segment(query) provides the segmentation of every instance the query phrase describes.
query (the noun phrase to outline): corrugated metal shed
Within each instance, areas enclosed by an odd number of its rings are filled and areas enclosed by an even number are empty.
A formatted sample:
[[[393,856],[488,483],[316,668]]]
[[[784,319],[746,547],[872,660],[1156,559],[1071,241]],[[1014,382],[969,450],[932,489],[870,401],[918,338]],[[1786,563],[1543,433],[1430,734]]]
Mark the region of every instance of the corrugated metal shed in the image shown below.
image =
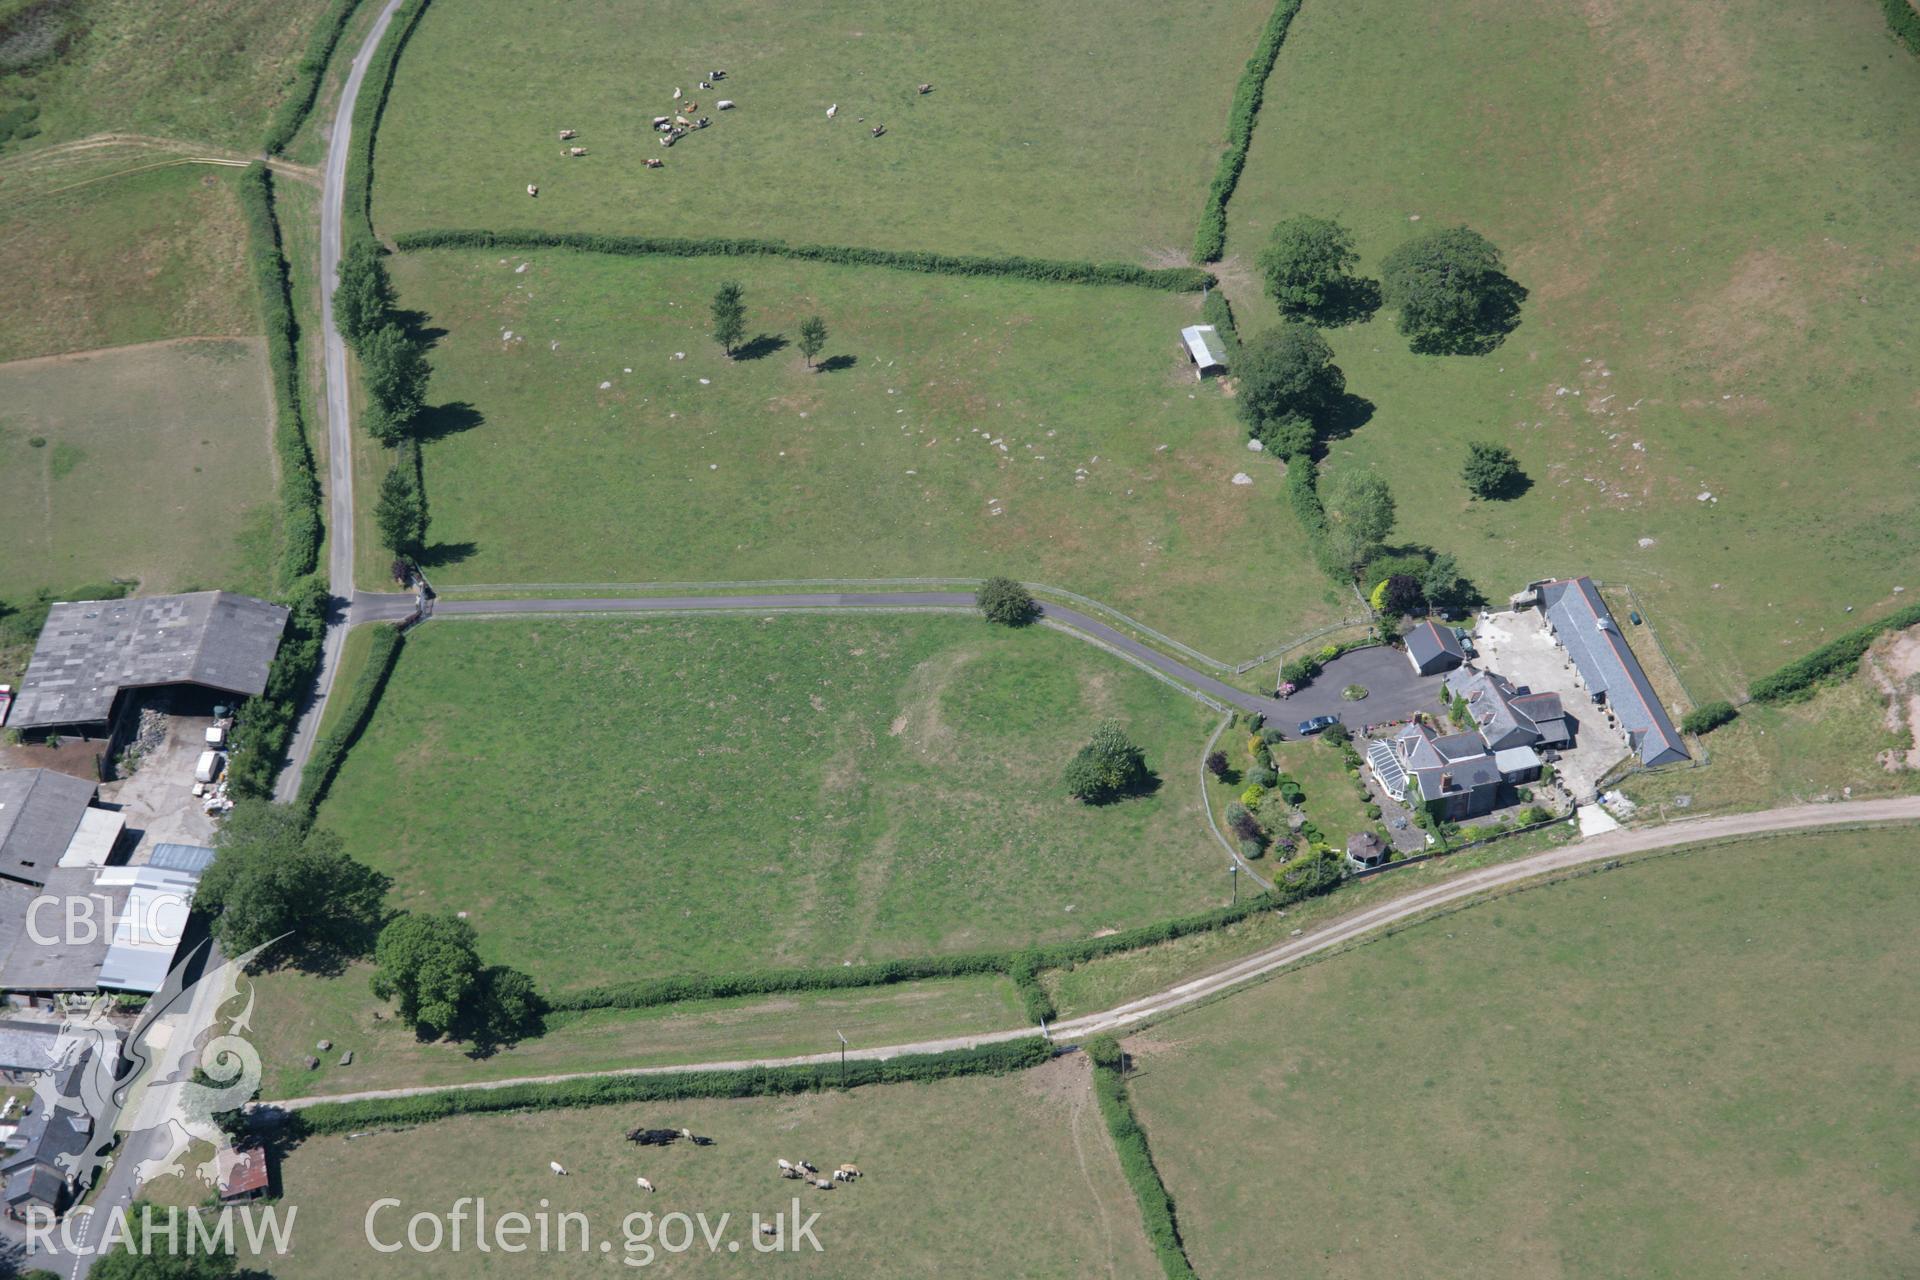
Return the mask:
[[[216,855],[215,850],[202,846],[168,843],[157,844],[146,865],[155,868],[184,871],[198,875],[210,867]]]

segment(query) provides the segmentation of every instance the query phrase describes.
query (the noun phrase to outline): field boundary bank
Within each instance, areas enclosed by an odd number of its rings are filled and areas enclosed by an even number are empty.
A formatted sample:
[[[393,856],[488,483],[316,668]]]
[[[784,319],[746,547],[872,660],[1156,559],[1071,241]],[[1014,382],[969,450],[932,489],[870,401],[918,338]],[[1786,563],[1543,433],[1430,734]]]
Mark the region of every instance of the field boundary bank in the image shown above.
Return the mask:
[[[366,71],[375,91],[356,96],[349,118],[352,137],[343,180],[343,236],[349,239],[361,237],[379,244],[372,220],[376,137],[397,71],[399,59],[432,0],[407,0],[396,12],[382,36]]]
[[[962,255],[920,250],[888,250],[855,246],[795,244],[783,240],[746,237],[679,237],[530,230],[423,229],[396,234],[392,243],[399,253],[454,249],[513,250],[523,252],[552,249],[632,257],[776,257],[834,265],[876,267],[933,275],[1016,278],[1051,284],[1126,285],[1177,293],[1197,293],[1217,283],[1211,273],[1199,268],[1151,268],[1126,263],[1034,258],[1015,255]]]
[[[1241,176],[1264,97],[1265,86],[1277,64],[1279,54],[1303,0],[1279,0],[1236,86],[1228,118],[1225,149],[1215,169],[1195,235],[1193,257],[1200,262],[1218,261],[1225,248],[1227,209]]]
[[[1091,1038],[1085,1049],[1092,1063],[1093,1088],[1098,1110],[1107,1127],[1127,1183],[1135,1195],[1143,1227],[1167,1280],[1195,1280],[1195,1274],[1180,1233],[1175,1203],[1153,1159],[1148,1135],[1133,1105],[1125,1078],[1126,1056],[1120,1045],[1109,1036]]]
[[[309,117],[317,104],[335,53],[348,25],[359,10],[362,0],[336,0],[335,5],[310,39],[308,51],[299,64],[299,90],[289,94],[270,122],[262,151],[269,156],[279,155],[292,140]]]

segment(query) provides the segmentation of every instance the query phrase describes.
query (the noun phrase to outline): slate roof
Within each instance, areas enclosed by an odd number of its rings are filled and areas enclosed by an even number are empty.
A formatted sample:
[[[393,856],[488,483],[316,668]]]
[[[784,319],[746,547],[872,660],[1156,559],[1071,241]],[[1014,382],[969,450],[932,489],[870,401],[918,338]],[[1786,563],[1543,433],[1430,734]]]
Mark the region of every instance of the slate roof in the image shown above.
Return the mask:
[[[94,991],[101,981],[101,966],[114,942],[116,923],[124,916],[131,890],[129,885],[97,882],[95,868],[57,868],[49,875],[45,887],[28,897],[56,899],[79,898],[89,900],[86,918],[95,927],[67,930],[65,902],[56,900],[41,908],[37,919],[42,935],[55,940],[41,944],[25,932],[24,910],[18,920],[7,920],[5,927],[15,931],[13,944],[0,967],[0,990],[51,992]]]
[[[191,683],[238,695],[263,693],[269,669],[290,613],[286,608],[239,594],[211,591],[125,600],[55,603],[41,632],[9,720],[11,728],[29,728],[105,722],[109,717],[120,689]]]
[[[54,1050],[59,1037],[59,1026],[50,1022],[0,1022],[0,1069],[16,1071],[44,1071],[52,1068],[55,1061]]]
[[[0,771],[0,875],[42,884],[65,852],[79,826],[97,789],[94,783],[62,773],[37,768]]]
[[[1630,742],[1648,767],[1691,758],[1678,732],[1673,725],[1592,580],[1584,577],[1539,583],[1539,603],[1588,688],[1597,697],[1603,697],[1627,731]]]
[[[1466,658],[1464,650],[1452,629],[1439,626],[1430,619],[1414,627],[1404,638],[1409,655],[1417,669],[1425,674],[1459,666]]]

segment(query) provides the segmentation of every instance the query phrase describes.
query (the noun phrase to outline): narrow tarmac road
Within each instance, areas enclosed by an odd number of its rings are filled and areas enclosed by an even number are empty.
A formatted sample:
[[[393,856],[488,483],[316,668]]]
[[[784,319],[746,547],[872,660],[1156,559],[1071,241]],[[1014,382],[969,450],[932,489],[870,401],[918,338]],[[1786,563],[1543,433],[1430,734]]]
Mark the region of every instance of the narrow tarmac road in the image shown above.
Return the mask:
[[[1656,827],[1621,830],[1558,849],[1475,870],[1341,918],[1213,972],[1101,1012],[1065,1020],[1050,1029],[1054,1039],[1077,1040],[1102,1032],[1120,1032],[1205,1001],[1315,955],[1435,910],[1538,877],[1602,861],[1703,842],[1880,823],[1920,821],[1920,795],[1881,800],[1794,806],[1759,812],[1680,821]],[[296,1098],[264,1104],[294,1111],[320,1103],[404,1097],[456,1089],[492,1089],[596,1077],[821,1064],[838,1060],[838,1052],[793,1057],[724,1061],[524,1077],[446,1086],[424,1086]],[[876,1059],[973,1047],[1033,1035],[1036,1028],[1020,1027],[992,1033],[848,1050],[849,1058]]]

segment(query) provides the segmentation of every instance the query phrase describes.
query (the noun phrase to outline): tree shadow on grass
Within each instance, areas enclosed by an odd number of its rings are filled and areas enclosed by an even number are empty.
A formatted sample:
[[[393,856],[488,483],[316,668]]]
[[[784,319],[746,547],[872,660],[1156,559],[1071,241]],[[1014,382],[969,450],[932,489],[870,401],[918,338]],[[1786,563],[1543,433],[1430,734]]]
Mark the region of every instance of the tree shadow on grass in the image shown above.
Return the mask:
[[[443,568],[460,563],[472,557],[477,552],[477,544],[472,541],[442,542],[421,551],[415,559],[422,569]]]
[[[1474,325],[1455,331],[1431,331],[1415,335],[1410,342],[1411,349],[1418,354],[1461,355],[1486,355],[1499,347],[1508,335],[1518,327],[1521,307],[1530,294],[1523,286],[1501,273],[1489,284]]]
[[[857,364],[857,357],[850,354],[842,354],[830,357],[819,362],[815,367],[819,372],[837,372],[852,368]]]
[[[461,401],[423,408],[415,417],[410,431],[422,444],[437,441],[481,426],[486,420],[470,402]]]
[[[1508,501],[1522,496],[1533,487],[1533,480],[1523,472],[1516,471],[1493,491],[1485,496],[1485,500],[1500,501]]]
[[[776,353],[790,344],[783,335],[762,333],[735,350],[733,358],[737,361],[747,361],[758,360]]]
[[[1349,392],[1343,394],[1325,413],[1319,425],[1318,437],[1321,443],[1348,437],[1366,424],[1374,414],[1376,406],[1364,397]]]
[[[1380,284],[1372,279],[1347,277],[1328,287],[1326,301],[1319,307],[1303,313],[1304,317],[1323,327],[1336,328],[1365,322],[1371,319],[1383,303]]]

